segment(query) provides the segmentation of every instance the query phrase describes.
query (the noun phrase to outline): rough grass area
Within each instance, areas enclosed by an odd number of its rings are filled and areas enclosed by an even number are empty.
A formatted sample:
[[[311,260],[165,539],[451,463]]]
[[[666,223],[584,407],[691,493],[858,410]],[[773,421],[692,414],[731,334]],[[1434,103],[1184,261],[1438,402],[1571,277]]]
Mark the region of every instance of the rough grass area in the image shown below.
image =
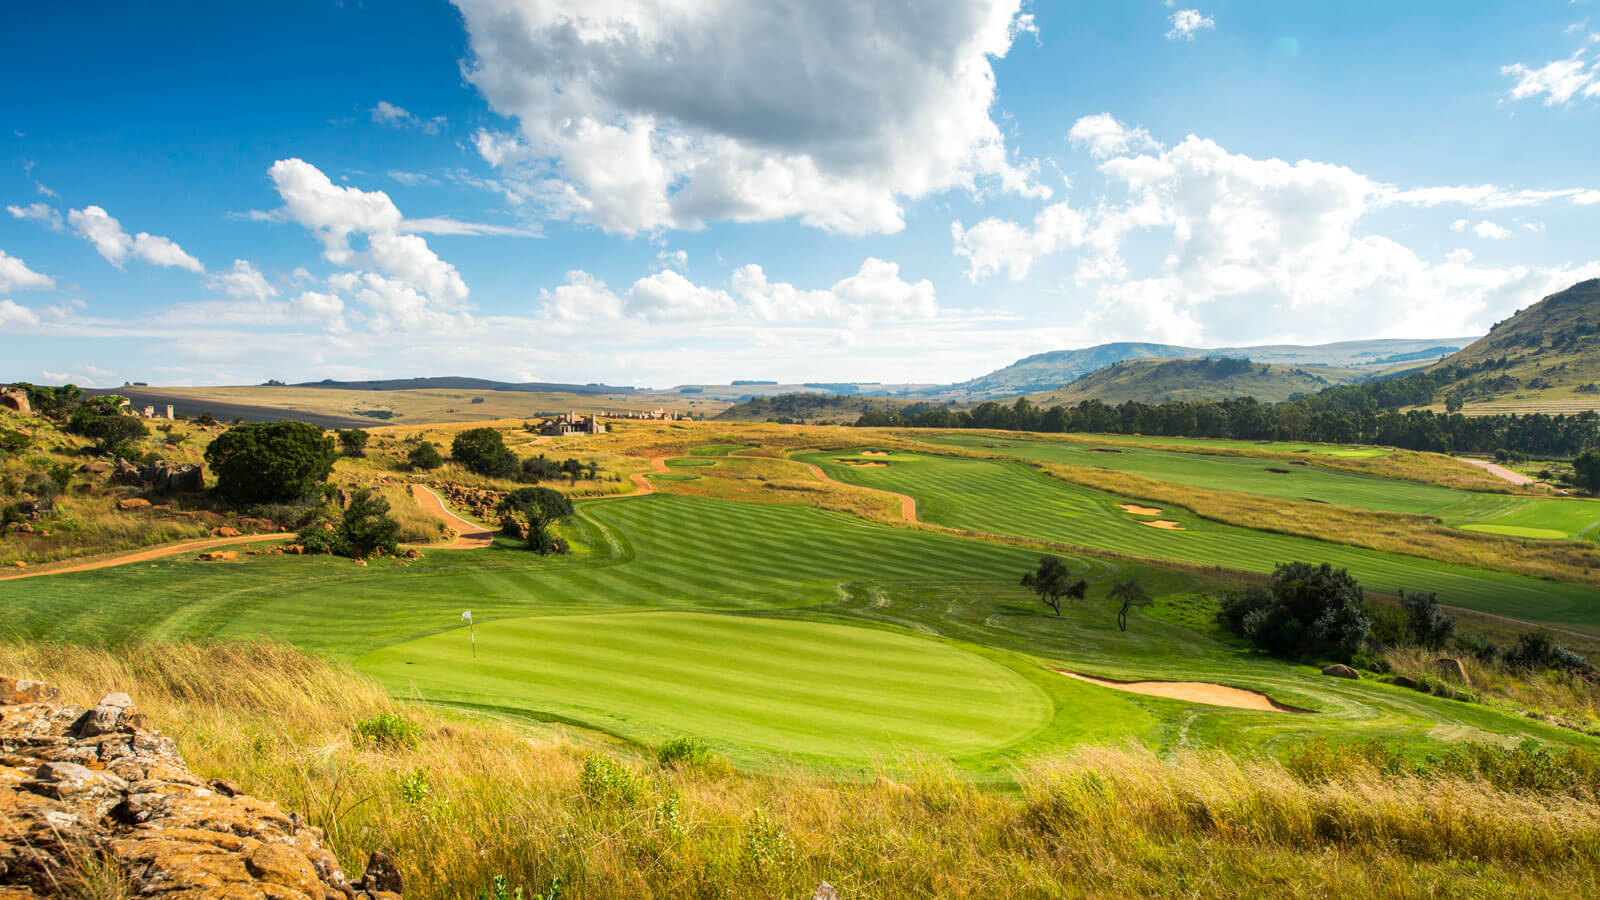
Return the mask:
[[[277,647],[138,645],[113,652],[46,645],[0,645],[0,672],[57,682],[77,703],[90,703],[108,689],[126,689],[201,776],[229,778],[253,795],[278,801],[323,829],[346,870],[358,871],[374,845],[389,850],[404,873],[408,896],[475,899],[498,878],[530,895],[559,884],[562,896],[592,898],[804,897],[825,879],[847,897],[970,897],[975,884],[991,897],[1078,896],[1477,896],[1572,897],[1600,892],[1600,808],[1591,792],[1550,789],[1488,750],[1474,764],[1396,767],[1386,754],[1323,748],[1284,763],[1212,752],[1182,752],[1168,759],[1120,745],[1087,747],[1022,763],[1020,791],[988,790],[938,762],[912,757],[892,776],[852,781],[743,774],[600,745],[565,733],[398,705],[380,686],[336,665]],[[415,729],[415,743],[370,741],[359,727],[379,716],[397,716]],[[1559,777],[1586,758],[1554,758],[1548,770]]]

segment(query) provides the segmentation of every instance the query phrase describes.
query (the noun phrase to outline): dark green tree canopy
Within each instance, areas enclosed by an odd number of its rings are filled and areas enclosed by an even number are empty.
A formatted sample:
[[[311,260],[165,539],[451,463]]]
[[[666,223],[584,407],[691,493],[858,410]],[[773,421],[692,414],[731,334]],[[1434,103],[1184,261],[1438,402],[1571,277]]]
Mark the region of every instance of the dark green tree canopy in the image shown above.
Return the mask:
[[[1110,592],[1111,599],[1121,604],[1118,616],[1118,626],[1120,631],[1126,631],[1128,616],[1132,609],[1153,605],[1153,600],[1139,581],[1135,579],[1116,583]]]
[[[1575,478],[1581,488],[1591,493],[1600,494],[1600,451],[1591,450],[1579,455],[1574,459],[1573,466]]]
[[[216,437],[205,451],[205,460],[218,477],[218,492],[237,504],[288,502],[312,496],[331,473],[337,455],[334,439],[315,426],[300,422],[280,421],[239,425]]]
[[[411,449],[408,454],[408,462],[414,469],[431,470],[437,468],[444,463],[444,458],[439,452],[437,447],[430,441],[423,441]]]
[[[1372,625],[1359,584],[1343,569],[1334,569],[1329,565],[1294,562],[1277,565],[1270,588],[1254,587],[1226,598],[1218,615],[1224,625],[1250,639],[1257,646],[1279,657],[1312,659],[1327,656],[1347,662],[1367,638]]]
[[[505,447],[502,435],[496,429],[484,427],[461,431],[452,441],[451,456],[472,472],[489,477],[514,477],[518,469],[518,460],[514,453]]]
[[[338,430],[337,435],[344,454],[350,457],[360,457],[365,455],[365,449],[370,437],[369,433],[362,429]]]
[[[528,543],[531,548],[541,553],[564,552],[564,546],[551,533],[552,526],[568,519],[574,514],[573,505],[567,496],[553,489],[541,487],[525,487],[511,492],[500,504],[500,511],[520,513],[529,523]]]
[[[1434,592],[1408,592],[1401,590],[1400,595],[1401,607],[1406,616],[1408,636],[1417,645],[1431,649],[1441,649],[1456,633],[1456,619],[1442,608]]]
[[[1037,569],[1024,575],[1021,580],[1022,586],[1030,588],[1039,596],[1041,601],[1059,616],[1063,599],[1081,599],[1086,595],[1087,583],[1081,579],[1074,579],[1070,570],[1064,561],[1053,555],[1042,556]]]

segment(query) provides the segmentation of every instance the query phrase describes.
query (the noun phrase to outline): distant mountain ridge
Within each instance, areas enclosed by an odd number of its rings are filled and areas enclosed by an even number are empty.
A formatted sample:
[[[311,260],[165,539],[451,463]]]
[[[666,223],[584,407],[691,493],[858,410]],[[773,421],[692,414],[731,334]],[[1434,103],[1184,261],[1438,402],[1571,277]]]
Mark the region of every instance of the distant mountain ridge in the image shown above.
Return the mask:
[[[1030,356],[997,371],[965,382],[913,392],[913,396],[960,400],[978,400],[1050,391],[1066,386],[1081,377],[1114,364],[1136,359],[1247,358],[1255,362],[1291,366],[1326,366],[1367,369],[1366,374],[1377,374],[1386,366],[1409,361],[1423,362],[1455,351],[1473,342],[1473,337],[1456,338],[1390,339],[1338,342],[1320,345],[1272,345],[1218,348],[1200,348],[1141,342],[1120,342],[1073,350],[1052,351]]]
[[[415,390],[438,389],[504,391],[539,393],[567,393],[583,395],[599,395],[637,392],[635,387],[598,384],[579,385],[575,384],[536,382],[513,383],[465,376],[440,376],[364,381],[339,381],[332,379],[287,385],[293,387],[350,390]]]
[[[1096,370],[1059,389],[1029,396],[1032,401],[1042,406],[1073,405],[1092,398],[1113,405],[1128,401],[1152,404],[1174,401],[1222,400],[1248,396],[1263,402],[1280,402],[1298,394],[1312,394],[1335,385],[1355,382],[1367,377],[1360,370],[1348,367],[1278,365],[1231,357],[1189,359],[1130,359]]]

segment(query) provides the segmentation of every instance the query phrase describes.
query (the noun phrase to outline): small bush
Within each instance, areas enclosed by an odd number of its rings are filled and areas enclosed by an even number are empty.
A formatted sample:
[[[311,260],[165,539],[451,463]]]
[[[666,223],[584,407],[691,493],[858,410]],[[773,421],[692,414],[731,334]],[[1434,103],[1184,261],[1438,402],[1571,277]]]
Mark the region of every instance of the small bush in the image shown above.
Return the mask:
[[[394,712],[385,712],[356,722],[355,728],[356,734],[361,740],[383,749],[413,749],[419,745],[421,737],[421,726]]]
[[[594,803],[602,805],[634,805],[645,795],[647,787],[643,778],[631,768],[607,755],[593,754],[586,759],[580,775],[580,788],[585,798]]]
[[[436,469],[444,463],[444,459],[435,444],[430,441],[424,441],[409,450],[407,459],[409,464],[413,469],[426,470]]]
[[[704,741],[693,736],[681,736],[665,742],[657,749],[657,762],[664,767],[678,769],[693,769],[712,774],[721,774],[731,770],[730,764]]]

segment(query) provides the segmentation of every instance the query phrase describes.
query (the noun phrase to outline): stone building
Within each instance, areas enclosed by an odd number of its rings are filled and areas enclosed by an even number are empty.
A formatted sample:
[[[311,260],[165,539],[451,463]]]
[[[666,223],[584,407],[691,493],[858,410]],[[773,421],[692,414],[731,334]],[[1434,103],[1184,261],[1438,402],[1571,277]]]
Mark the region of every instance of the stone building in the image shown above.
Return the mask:
[[[575,434],[603,434],[607,429],[594,414],[581,416],[571,412],[559,414],[546,422],[541,429],[541,435],[556,436]]]

